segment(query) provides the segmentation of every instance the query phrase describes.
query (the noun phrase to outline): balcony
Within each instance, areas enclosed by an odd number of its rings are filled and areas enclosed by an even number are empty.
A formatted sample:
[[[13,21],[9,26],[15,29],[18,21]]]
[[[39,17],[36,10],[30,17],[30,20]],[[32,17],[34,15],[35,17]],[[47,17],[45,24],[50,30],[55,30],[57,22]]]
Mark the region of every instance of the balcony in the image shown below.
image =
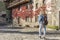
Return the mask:
[[[8,9],[9,8],[10,8],[17,5],[29,2],[31,0],[16,0],[14,1],[9,3]]]

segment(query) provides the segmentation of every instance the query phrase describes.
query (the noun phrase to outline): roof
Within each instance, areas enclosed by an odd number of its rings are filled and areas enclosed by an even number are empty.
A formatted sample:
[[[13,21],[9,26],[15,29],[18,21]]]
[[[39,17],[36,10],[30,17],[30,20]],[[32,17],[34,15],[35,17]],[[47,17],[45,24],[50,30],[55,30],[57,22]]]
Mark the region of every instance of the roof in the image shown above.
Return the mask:
[[[18,5],[25,3],[30,2],[30,0],[23,0],[25,1],[20,1],[13,3],[13,2],[9,4],[8,8],[11,8]]]

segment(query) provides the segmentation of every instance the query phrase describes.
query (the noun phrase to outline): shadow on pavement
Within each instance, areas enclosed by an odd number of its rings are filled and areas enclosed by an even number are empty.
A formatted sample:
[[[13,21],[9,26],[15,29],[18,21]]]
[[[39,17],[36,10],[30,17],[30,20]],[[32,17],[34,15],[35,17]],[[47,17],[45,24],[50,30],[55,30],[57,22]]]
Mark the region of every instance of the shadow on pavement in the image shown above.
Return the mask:
[[[10,31],[6,30],[8,31],[4,30],[0,30],[0,33],[15,33],[26,34],[38,34],[38,32],[26,32],[16,31],[12,30],[14,31]]]
[[[23,29],[23,27],[0,27],[0,29]]]
[[[23,29],[23,27],[12,27],[12,23],[7,23],[3,22],[2,24],[0,21],[0,29]]]
[[[18,29],[14,30],[13,29],[9,30],[1,30],[0,28],[0,33],[16,33],[27,34],[34,34],[38,35],[38,32],[37,31],[29,32],[31,31],[27,32],[22,32],[22,30],[16,30]],[[49,31],[48,30],[47,35],[54,35],[52,34],[60,35],[60,31],[56,32],[57,31]]]

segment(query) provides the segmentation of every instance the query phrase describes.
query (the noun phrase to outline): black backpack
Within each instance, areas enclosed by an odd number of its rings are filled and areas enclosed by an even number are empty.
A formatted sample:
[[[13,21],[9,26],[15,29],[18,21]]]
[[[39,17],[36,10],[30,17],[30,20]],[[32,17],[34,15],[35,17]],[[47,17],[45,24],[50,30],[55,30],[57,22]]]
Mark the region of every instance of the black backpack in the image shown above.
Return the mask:
[[[44,25],[47,25],[48,24],[47,15],[45,15],[44,18]]]

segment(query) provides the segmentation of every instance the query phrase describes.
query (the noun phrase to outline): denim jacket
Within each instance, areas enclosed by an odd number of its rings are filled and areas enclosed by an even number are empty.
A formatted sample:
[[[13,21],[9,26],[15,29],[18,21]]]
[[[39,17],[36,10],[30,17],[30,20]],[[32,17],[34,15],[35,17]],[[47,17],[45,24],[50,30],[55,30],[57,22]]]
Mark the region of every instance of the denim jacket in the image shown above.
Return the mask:
[[[39,15],[38,20],[39,23],[43,23],[44,19],[44,16],[43,15]]]

